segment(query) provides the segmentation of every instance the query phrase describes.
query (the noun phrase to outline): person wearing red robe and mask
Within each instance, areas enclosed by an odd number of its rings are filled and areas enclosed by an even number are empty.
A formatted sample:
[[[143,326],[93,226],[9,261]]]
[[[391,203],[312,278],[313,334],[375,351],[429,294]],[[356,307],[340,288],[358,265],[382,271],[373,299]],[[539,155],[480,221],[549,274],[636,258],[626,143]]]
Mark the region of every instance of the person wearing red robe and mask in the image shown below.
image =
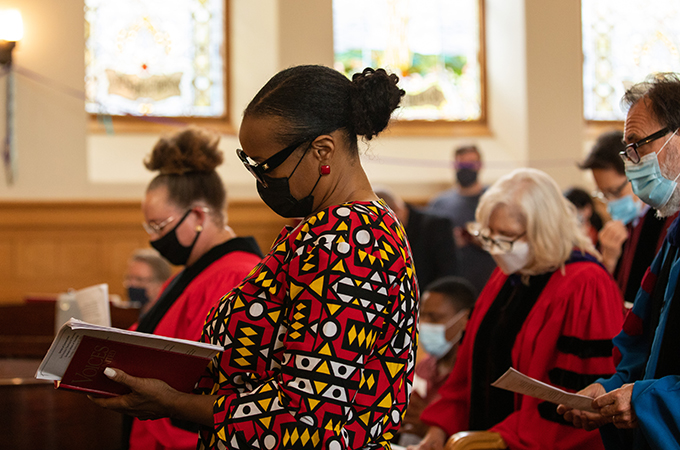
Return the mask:
[[[199,128],[188,128],[158,141],[145,164],[148,169],[161,172],[149,184],[142,206],[145,221],[144,226],[151,239],[150,245],[172,264],[185,267],[165,283],[157,300],[132,328],[137,331],[190,340],[199,340],[207,314],[220,297],[237,285],[260,261],[262,254],[253,237],[237,237],[231,228],[226,225],[225,209],[226,193],[222,182],[214,168],[222,162],[222,154],[217,148],[219,138]],[[123,445],[129,444],[129,450],[192,450],[196,448],[198,426],[190,422],[166,418],[153,421],[143,421],[125,416]]]
[[[558,450],[603,449],[599,435],[574,428],[557,414],[555,404],[490,386],[510,367],[538,380],[572,392],[578,391],[603,374],[614,373],[611,339],[618,333],[623,320],[621,295],[615,282],[599,261],[600,255],[579,227],[574,207],[562,196],[556,183],[544,173],[534,169],[518,169],[497,181],[482,197],[476,213],[477,226],[470,230],[491,254],[498,265],[480,295],[468,323],[452,373],[439,391],[440,399],[425,409],[420,419],[431,427],[419,445],[419,450],[443,448],[448,436],[464,430],[488,430],[499,433],[509,449],[516,450],[547,448]]]

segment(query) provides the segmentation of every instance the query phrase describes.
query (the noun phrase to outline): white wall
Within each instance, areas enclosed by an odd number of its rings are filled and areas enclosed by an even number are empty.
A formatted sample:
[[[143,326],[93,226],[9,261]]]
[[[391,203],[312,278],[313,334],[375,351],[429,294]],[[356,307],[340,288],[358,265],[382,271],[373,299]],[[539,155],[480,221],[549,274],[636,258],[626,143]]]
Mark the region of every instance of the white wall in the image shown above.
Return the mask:
[[[581,96],[580,2],[547,2],[539,0],[486,0],[487,94],[491,136],[464,138],[390,135],[389,131],[371,143],[363,162],[373,182],[390,185],[408,198],[429,196],[451,182],[451,172],[447,166],[452,148],[463,143],[477,142],[481,147],[487,164],[482,178],[488,182],[514,167],[529,165],[547,170],[563,186],[585,183],[573,164],[582,157],[584,145]],[[140,163],[157,139],[158,134],[89,134],[82,100],[17,74],[16,127],[18,150],[18,177],[14,186],[7,186],[0,178],[0,198],[23,199],[139,198],[150,175]],[[281,68],[300,63],[331,64],[332,54],[331,0],[231,0],[231,108],[236,126],[247,103],[268,78]],[[0,7],[20,8],[24,17],[25,37],[14,54],[17,66],[43,75],[57,83],[59,89],[83,90],[83,0],[0,0]],[[231,198],[256,196],[254,182],[235,157],[236,136],[223,136],[221,146],[227,158],[220,170]],[[0,93],[0,108],[4,108],[4,91]]]

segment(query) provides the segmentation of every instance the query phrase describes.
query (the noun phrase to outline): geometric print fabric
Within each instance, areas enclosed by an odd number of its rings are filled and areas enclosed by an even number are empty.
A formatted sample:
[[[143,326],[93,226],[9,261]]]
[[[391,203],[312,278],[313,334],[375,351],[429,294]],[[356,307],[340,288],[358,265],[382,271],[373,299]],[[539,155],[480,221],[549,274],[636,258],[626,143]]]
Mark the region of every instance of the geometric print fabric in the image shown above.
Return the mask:
[[[225,351],[214,358],[197,387],[198,392],[219,396],[214,406],[215,429],[201,431],[199,448],[258,449],[290,448],[331,449],[389,447],[389,441],[399,428],[410,394],[417,340],[418,288],[409,247],[403,228],[383,201],[344,203],[319,212],[294,228],[284,230],[267,255],[239,286],[223,297],[207,317],[202,340],[225,346]]]

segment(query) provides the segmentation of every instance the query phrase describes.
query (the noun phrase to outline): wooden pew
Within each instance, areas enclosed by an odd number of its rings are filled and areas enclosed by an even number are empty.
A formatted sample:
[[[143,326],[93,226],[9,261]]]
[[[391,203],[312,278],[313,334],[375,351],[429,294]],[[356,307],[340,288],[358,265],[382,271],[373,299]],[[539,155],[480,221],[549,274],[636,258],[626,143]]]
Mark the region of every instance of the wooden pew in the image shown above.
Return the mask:
[[[0,358],[32,358],[41,359],[46,353],[55,335],[55,301],[44,300],[27,302],[19,304],[0,304]],[[111,314],[112,326],[119,328],[127,328],[136,321],[139,313],[137,308],[121,308],[111,305]]]
[[[40,360],[35,359],[0,359],[0,428],[0,449],[25,450],[45,449],[56,450],[120,450],[122,415],[100,408],[92,403],[85,395],[73,392],[55,390],[51,382],[43,382],[33,379]]]
[[[120,414],[102,409],[93,404],[84,394],[54,389],[53,383],[34,379],[34,375],[55,334],[55,301],[31,301],[19,304],[0,305],[0,406],[0,449],[25,450],[42,449],[65,450],[119,450],[121,443],[122,418]],[[126,328],[136,321],[140,310],[119,308],[111,305],[112,326]]]

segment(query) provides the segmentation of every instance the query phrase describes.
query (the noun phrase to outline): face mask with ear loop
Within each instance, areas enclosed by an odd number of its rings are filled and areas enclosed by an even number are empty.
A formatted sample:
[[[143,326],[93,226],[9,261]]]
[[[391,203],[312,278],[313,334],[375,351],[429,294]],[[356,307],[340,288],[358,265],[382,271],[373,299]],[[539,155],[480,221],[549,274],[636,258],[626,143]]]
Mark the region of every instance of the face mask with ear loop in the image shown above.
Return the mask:
[[[677,180],[680,176],[680,172],[673,180],[666,179],[662,174],[658,159],[658,155],[663,151],[670,140],[676,134],[677,129],[668,139],[659,151],[647,154],[636,164],[627,159],[625,162],[625,172],[628,179],[631,183],[634,193],[644,202],[656,209],[662,208],[669,200],[673,192],[677,187]]]
[[[314,200],[313,192],[321,179],[323,173],[320,173],[316,182],[307,196],[298,200],[291,194],[289,181],[295,172],[312,145],[311,142],[288,177],[273,178],[267,175],[263,175],[267,183],[267,187],[258,181],[257,186],[258,194],[271,210],[285,218],[290,218],[307,217],[313,212]]]
[[[419,328],[419,336],[420,342],[427,353],[438,359],[446,355],[456,343],[458,343],[462,336],[462,330],[450,341],[446,341],[446,331],[455,325],[466,316],[470,312],[467,310],[462,310],[445,324],[436,324],[424,322],[420,323]]]
[[[193,241],[189,246],[185,246],[180,243],[177,237],[177,229],[194,209],[189,209],[170,232],[158,239],[150,242],[150,245],[172,264],[177,265],[184,266],[188,261],[192,251],[202,231],[202,227],[200,225],[196,230],[196,235]]]

